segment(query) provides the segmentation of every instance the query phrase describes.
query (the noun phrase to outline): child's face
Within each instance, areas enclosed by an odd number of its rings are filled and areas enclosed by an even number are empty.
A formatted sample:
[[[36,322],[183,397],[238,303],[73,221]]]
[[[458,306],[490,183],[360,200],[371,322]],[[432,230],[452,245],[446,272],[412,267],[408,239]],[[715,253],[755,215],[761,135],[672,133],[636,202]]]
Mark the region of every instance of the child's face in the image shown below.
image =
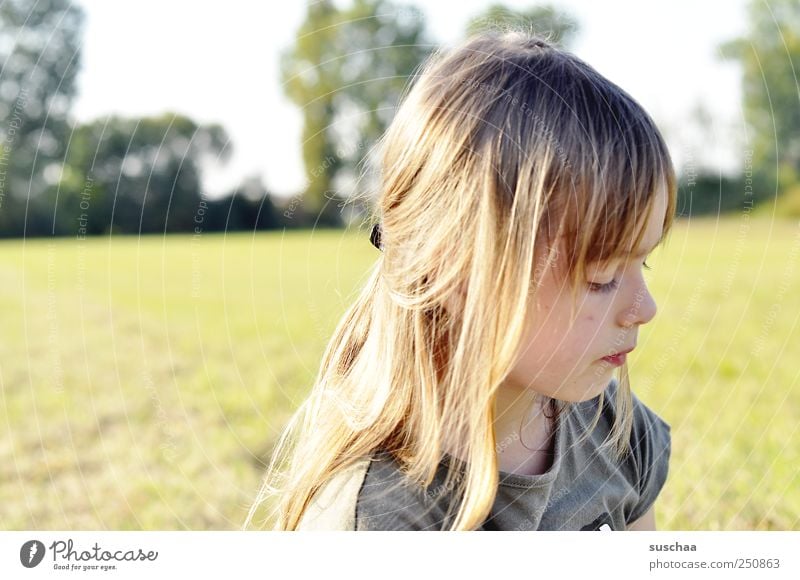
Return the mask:
[[[602,359],[607,356],[628,350],[637,345],[639,327],[653,319],[657,309],[643,276],[643,266],[646,256],[660,240],[667,204],[666,192],[662,190],[656,201],[640,245],[628,257],[602,267],[590,264],[587,269],[587,281],[576,293],[575,322],[570,323],[572,297],[569,285],[557,268],[543,268],[531,317],[528,321],[520,357],[505,384],[520,389],[530,388],[539,393],[557,399],[575,402],[585,401],[598,396],[608,384],[617,365]]]

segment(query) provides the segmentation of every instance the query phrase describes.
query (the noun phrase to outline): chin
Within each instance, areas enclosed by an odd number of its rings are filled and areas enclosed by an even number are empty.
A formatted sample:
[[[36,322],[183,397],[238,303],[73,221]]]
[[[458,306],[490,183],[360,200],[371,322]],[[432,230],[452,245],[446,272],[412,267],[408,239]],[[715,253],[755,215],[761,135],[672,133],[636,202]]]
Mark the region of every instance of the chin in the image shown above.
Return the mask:
[[[608,386],[612,378],[599,378],[582,389],[576,389],[575,391],[568,393],[563,393],[563,395],[569,394],[569,397],[563,396],[556,397],[562,400],[575,403],[579,403],[591,400],[603,393]]]

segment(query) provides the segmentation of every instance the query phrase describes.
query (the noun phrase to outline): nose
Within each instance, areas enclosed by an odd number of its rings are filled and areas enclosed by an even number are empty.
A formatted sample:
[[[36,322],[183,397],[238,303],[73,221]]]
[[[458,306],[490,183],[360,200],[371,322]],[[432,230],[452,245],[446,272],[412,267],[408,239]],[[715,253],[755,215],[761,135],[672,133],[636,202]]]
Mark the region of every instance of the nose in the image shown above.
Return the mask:
[[[657,313],[657,305],[644,280],[645,279],[641,279],[641,283],[636,288],[633,295],[619,313],[620,318],[619,323],[623,328],[631,328],[631,327],[645,324],[651,321]]]

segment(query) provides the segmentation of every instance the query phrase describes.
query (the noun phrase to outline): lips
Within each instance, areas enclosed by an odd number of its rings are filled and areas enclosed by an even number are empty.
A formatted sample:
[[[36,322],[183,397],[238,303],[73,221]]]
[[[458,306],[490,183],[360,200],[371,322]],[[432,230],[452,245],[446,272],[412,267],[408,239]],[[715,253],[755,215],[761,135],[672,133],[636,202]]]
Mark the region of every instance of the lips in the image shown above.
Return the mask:
[[[620,366],[625,363],[627,353],[631,352],[635,347],[620,352],[613,355],[607,356],[601,359],[606,362],[615,366]]]

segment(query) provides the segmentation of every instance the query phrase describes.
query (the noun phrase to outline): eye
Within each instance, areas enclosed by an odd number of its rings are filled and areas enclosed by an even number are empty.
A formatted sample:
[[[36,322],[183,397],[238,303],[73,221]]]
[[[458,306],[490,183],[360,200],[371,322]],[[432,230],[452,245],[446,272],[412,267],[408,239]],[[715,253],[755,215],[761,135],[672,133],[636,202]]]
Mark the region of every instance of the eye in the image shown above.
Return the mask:
[[[605,293],[610,292],[614,290],[618,287],[619,281],[616,279],[614,279],[608,283],[594,283],[590,282],[589,287],[591,292]]]
[[[589,282],[589,287],[591,292],[603,293],[607,293],[617,289],[619,283],[619,279],[614,279],[607,283],[597,283]],[[653,270],[646,262],[643,262],[643,267],[647,270]]]

